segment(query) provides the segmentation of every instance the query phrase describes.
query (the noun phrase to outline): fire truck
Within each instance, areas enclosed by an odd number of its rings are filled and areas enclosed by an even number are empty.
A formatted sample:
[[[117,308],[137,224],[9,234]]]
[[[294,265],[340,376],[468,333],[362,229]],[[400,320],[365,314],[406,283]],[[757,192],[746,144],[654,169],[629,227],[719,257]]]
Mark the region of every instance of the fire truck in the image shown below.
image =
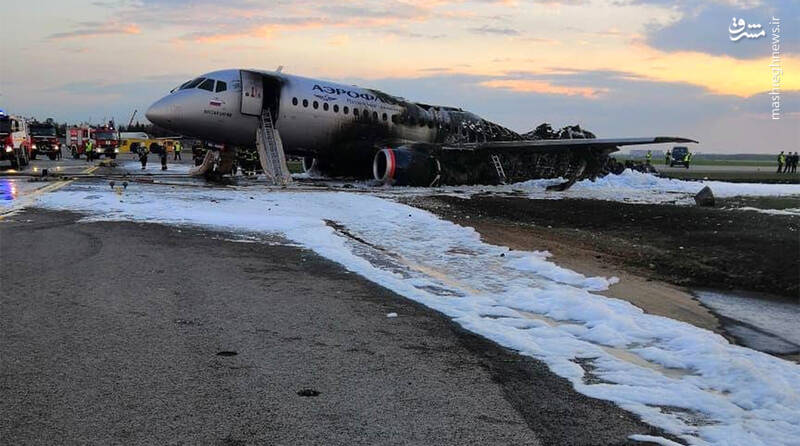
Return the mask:
[[[67,144],[69,145],[73,158],[77,159],[85,153],[86,142],[90,139],[94,141],[94,152],[93,156],[98,159],[100,155],[115,159],[120,149],[120,143],[119,134],[111,122],[110,124],[97,127],[86,125],[69,128],[67,132]]]
[[[57,135],[57,130],[55,124],[51,122],[33,122],[29,124],[30,132],[33,142],[31,159],[35,159],[38,154],[47,155],[51,160],[55,160],[61,148]]]
[[[33,144],[28,131],[28,126],[24,119],[6,114],[0,109],[0,161],[9,161],[12,168],[17,169],[23,168],[27,166],[31,157]]]

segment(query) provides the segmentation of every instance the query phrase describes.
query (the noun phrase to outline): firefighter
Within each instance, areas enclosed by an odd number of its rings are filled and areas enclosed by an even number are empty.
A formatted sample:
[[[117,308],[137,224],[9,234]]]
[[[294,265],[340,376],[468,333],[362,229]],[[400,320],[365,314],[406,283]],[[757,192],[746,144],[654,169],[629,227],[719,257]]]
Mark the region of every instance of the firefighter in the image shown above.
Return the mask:
[[[141,170],[145,170],[147,165],[148,157],[148,149],[145,143],[133,143],[137,146],[136,150],[141,164]]]
[[[671,153],[668,149],[665,154],[665,166],[670,165]]]
[[[691,159],[691,152],[687,151],[686,155],[685,155],[683,160],[685,167],[686,168],[688,169],[690,165]]]
[[[91,162],[92,161],[93,151],[93,143],[91,139],[87,139],[86,143],[85,144],[85,153],[87,162]]]
[[[786,162],[786,158],[783,151],[781,151],[777,159],[778,163],[777,172],[775,173],[782,173],[784,170],[784,166]]]
[[[174,160],[182,160],[181,156],[182,146],[179,140],[174,143]]]
[[[257,152],[254,150],[248,152],[248,163],[249,175],[253,176],[257,175],[258,157]]]
[[[162,147],[162,149],[160,153],[161,166],[161,170],[167,170],[167,162],[168,152],[166,142]]]
[[[790,155],[791,160],[790,167],[790,173],[796,173],[798,163],[800,160],[797,150],[793,155]]]
[[[652,160],[652,153],[649,149],[646,154],[646,160],[645,164],[648,165],[650,165]]]

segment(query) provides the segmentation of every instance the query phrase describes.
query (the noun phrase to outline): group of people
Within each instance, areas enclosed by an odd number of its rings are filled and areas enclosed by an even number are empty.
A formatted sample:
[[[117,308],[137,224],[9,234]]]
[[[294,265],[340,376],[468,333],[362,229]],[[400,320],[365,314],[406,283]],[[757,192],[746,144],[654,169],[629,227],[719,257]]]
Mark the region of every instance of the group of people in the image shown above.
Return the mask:
[[[157,142],[152,142],[149,147],[145,144],[141,143],[133,143],[131,146],[131,151],[137,154],[143,170],[147,169],[146,168],[149,153],[154,153],[159,155],[161,163],[161,170],[168,170],[167,164],[168,152],[166,145],[161,145]],[[174,160],[182,160],[181,155],[182,147],[179,141],[176,141],[173,145]]]
[[[248,176],[255,176],[262,172],[259,156],[256,150],[250,150],[240,149],[237,153],[237,164],[239,168],[241,168],[243,175]]]
[[[781,151],[777,159],[778,165],[777,169],[777,173],[796,173],[798,164],[800,157],[796,151],[793,155],[791,152],[785,153]]]

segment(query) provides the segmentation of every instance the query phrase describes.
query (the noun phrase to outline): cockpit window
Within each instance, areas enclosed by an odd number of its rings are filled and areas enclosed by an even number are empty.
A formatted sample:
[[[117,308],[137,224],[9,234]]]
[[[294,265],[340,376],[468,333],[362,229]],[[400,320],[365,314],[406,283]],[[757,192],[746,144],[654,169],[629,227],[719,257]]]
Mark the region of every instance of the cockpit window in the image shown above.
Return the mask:
[[[207,79],[201,83],[197,88],[198,88],[213,92],[214,90],[214,85],[215,81],[212,79]]]
[[[227,86],[226,82],[222,81],[217,81],[216,88],[216,92],[222,92],[227,90]]]
[[[194,88],[203,81],[206,79],[201,77],[202,78],[197,78],[184,84],[180,87],[181,90]]]

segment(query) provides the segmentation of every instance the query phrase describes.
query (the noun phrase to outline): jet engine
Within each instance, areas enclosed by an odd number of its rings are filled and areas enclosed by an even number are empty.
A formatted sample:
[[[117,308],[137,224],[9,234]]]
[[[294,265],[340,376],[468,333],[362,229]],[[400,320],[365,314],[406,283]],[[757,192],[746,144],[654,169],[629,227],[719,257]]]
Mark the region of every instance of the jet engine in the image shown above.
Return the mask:
[[[439,182],[441,167],[437,159],[425,152],[413,150],[405,147],[380,149],[376,154],[373,161],[373,172],[374,178],[383,184],[406,186],[434,186]]]

